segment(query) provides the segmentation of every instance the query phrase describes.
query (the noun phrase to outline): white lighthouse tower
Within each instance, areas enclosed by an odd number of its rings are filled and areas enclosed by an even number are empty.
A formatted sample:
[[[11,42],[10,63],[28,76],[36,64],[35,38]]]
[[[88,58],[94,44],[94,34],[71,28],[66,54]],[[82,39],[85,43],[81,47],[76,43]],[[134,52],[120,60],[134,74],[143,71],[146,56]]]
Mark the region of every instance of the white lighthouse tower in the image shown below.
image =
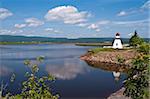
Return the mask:
[[[114,41],[113,44],[112,48],[117,49],[122,49],[123,47],[122,42],[120,38],[120,34],[118,33],[116,33],[116,36]]]

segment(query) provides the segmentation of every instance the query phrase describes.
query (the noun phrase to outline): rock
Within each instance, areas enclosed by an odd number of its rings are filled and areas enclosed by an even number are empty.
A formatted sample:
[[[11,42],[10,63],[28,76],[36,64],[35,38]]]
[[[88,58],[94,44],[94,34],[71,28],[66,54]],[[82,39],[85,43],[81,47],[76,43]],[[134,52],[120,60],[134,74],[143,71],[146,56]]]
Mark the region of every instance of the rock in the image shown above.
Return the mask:
[[[137,55],[137,52],[133,50],[117,50],[115,51],[110,51],[112,52],[104,51],[100,52],[96,54],[90,54],[88,53],[80,57],[80,59],[87,61],[93,61],[102,62],[113,63],[117,63],[118,64],[117,58],[120,57],[124,59],[125,59],[125,64],[129,65],[130,64],[132,59]]]
[[[129,97],[125,97],[127,96],[123,95],[123,93],[125,89],[126,88],[121,88],[121,89],[114,93],[110,95],[107,99],[132,99]]]

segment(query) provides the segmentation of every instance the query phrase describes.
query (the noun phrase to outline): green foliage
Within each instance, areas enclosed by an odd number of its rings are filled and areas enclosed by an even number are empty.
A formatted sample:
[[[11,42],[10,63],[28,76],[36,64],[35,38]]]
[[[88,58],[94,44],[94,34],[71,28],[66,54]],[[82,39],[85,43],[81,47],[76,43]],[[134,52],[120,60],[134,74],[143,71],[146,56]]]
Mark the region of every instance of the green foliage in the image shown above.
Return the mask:
[[[49,86],[51,86],[48,84],[52,84],[51,83],[56,80],[55,79],[52,75],[44,76],[41,77],[37,76],[37,74],[39,70],[38,64],[34,64],[29,60],[24,61],[24,64],[27,65],[28,68],[29,66],[30,72],[26,72],[25,75],[26,79],[27,78],[26,80],[22,82],[22,86],[21,93],[13,96],[14,95],[8,94],[6,94],[8,95],[4,97],[4,99],[9,97],[9,99],[58,99],[59,97],[59,95],[58,94],[54,95],[53,95]],[[44,57],[38,57],[37,59],[37,63],[43,61]],[[13,80],[11,81],[14,81],[15,75],[13,75],[12,78]]]
[[[32,64],[30,62],[30,60],[26,60],[25,59],[24,64],[28,66],[28,65]]]
[[[129,42],[130,46],[136,47],[144,42],[144,40],[138,36],[137,32],[135,31],[134,35],[130,38]]]
[[[126,61],[125,60],[123,57],[119,56],[117,56],[117,62],[121,64],[122,64]]]
[[[2,80],[0,88],[0,99],[4,99],[4,98],[7,99],[4,97],[5,98],[1,97],[3,96],[3,91],[6,89],[7,85],[8,84],[4,84]]]
[[[42,62],[44,60],[44,56],[39,56],[41,57],[37,57],[36,60],[40,62]]]
[[[143,42],[145,43],[143,43],[139,46],[138,51],[144,53],[145,54],[149,54],[150,48],[150,44]]]
[[[125,90],[124,94],[127,96],[131,97],[133,99],[148,99],[149,91],[149,66],[150,68],[149,61],[149,57],[148,52],[147,45],[146,43],[142,43],[145,45],[140,45],[139,50],[138,49],[139,53],[139,54],[135,59],[134,58],[132,62],[132,66],[127,72],[127,77],[125,83],[124,81]]]

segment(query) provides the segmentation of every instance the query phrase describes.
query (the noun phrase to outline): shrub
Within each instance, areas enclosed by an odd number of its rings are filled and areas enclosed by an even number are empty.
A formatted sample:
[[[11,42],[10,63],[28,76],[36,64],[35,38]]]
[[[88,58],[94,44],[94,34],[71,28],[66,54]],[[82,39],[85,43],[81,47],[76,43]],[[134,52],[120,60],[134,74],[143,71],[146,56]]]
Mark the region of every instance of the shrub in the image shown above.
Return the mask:
[[[22,82],[22,86],[21,93],[16,95],[7,94],[5,97],[2,98],[15,99],[58,99],[59,97],[59,95],[58,94],[54,95],[52,93],[49,85],[47,84],[51,84],[51,81],[52,83],[55,79],[52,75],[44,76],[41,77],[37,76],[37,74],[39,70],[38,64],[40,61],[41,63],[44,57],[39,57],[38,56],[37,61],[34,65],[30,60],[26,60],[24,63],[26,65],[27,65],[30,70],[29,72],[26,72],[25,77],[27,77],[27,79],[26,80]],[[12,80],[12,82],[15,76],[13,75],[12,79],[11,77]]]
[[[143,42],[145,43],[143,43],[139,46],[138,51],[144,53],[145,54],[149,54],[150,48],[150,44]]]
[[[139,56],[134,59],[133,59],[132,63],[132,67],[127,71],[127,77],[125,82],[124,83],[125,90],[124,93],[125,95],[131,97],[133,99],[148,99],[149,95],[149,66],[150,68],[149,61],[149,55],[147,55],[148,51],[147,47],[148,47],[146,43],[142,43],[145,45],[140,45],[139,51],[139,53],[140,51]]]

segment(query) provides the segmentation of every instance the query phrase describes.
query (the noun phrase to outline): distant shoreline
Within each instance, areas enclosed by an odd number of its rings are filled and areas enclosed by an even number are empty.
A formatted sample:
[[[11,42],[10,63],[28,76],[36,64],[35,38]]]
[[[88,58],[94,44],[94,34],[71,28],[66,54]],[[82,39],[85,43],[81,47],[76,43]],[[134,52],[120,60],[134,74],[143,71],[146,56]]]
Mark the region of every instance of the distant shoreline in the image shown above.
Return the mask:
[[[71,38],[73,39],[69,38],[60,38],[44,37],[35,37],[29,36],[31,37],[24,36],[20,36],[4,35],[0,35],[0,45],[25,45],[29,44],[27,45],[32,44],[75,44],[77,46],[111,46],[111,42],[112,43],[114,39],[113,37],[101,38]],[[121,38],[123,42],[123,44],[125,44],[129,43],[129,38]],[[146,42],[149,42],[150,38],[144,38]]]
[[[59,42],[0,42],[0,45],[26,45],[39,44],[76,44],[74,43],[67,43],[61,42],[63,43]]]
[[[68,42],[38,42],[32,41],[34,42],[0,42],[0,45],[26,45],[39,44],[73,44],[77,46],[110,46],[113,44],[111,42],[107,42],[93,43],[82,43]]]

